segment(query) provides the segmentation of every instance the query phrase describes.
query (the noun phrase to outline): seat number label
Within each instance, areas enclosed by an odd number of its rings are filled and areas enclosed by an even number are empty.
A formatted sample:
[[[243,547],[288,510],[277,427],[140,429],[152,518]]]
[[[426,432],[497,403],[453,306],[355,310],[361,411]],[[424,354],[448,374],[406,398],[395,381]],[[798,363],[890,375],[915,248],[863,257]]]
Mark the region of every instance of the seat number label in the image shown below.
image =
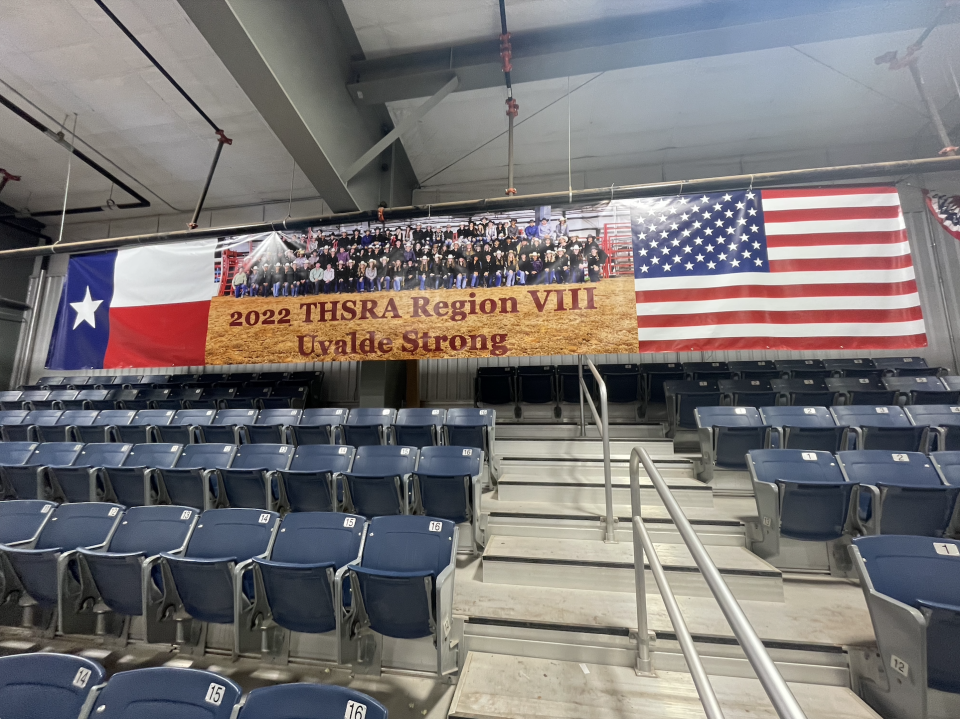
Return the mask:
[[[805,360],[804,363],[808,365],[812,365],[813,363],[813,361],[811,360]]]
[[[366,705],[352,700],[347,702],[344,719],[365,719],[367,709]]]
[[[479,415],[484,416],[487,414],[487,410],[480,410],[479,413]]]
[[[440,411],[440,410],[435,409],[430,413],[433,415],[439,415]]]
[[[747,413],[747,409],[742,407],[739,407],[735,408],[735,414],[740,415],[744,415]]]
[[[343,411],[342,409],[337,409],[339,410],[336,410],[335,414],[339,416],[340,415],[344,412]]]
[[[960,549],[955,544],[945,543],[934,543],[934,548],[938,555],[960,557]]]
[[[889,411],[887,407],[875,407],[875,409],[876,413],[881,414],[889,414]]]
[[[463,449],[462,454],[462,456],[472,456],[473,449],[468,448],[467,449]]]
[[[760,382],[756,380],[753,380],[750,382],[751,386],[759,386],[760,384]]]
[[[181,520],[188,520],[190,519],[192,515],[192,511],[188,510],[181,513]]]
[[[803,409],[804,414],[813,415],[817,414],[816,413],[816,408],[808,407],[807,407]]]
[[[400,452],[401,456],[406,456],[410,454],[410,449],[408,448],[402,448]]]
[[[866,378],[861,378],[858,380],[860,384],[868,384],[869,382],[870,381]]]
[[[915,381],[919,383],[927,383],[927,378],[923,377],[917,377],[919,378],[915,378]]]
[[[264,524],[268,523],[271,515],[267,513],[264,513],[260,515],[259,519],[259,523]]]
[[[86,687],[91,676],[91,669],[80,667],[77,672],[77,673],[72,682],[73,685],[82,689]]]
[[[960,407],[951,407],[950,410],[954,413],[960,413]]]
[[[382,412],[383,415],[388,415],[390,414],[390,410],[388,409],[384,409]]]
[[[109,517],[113,517],[117,515],[119,511],[119,508],[115,507],[109,510],[108,515]]]
[[[858,359],[854,359],[853,362],[855,364],[862,364],[862,360]]]
[[[48,514],[51,510],[52,509],[51,505],[46,505],[41,508],[41,514]]]
[[[898,462],[909,462],[909,458],[907,454],[892,454],[893,461]]]
[[[211,683],[206,693],[205,700],[206,702],[215,706],[220,706],[225,692],[225,686],[214,683]]]
[[[806,379],[802,382],[806,385],[812,385],[814,384],[813,380],[807,379]]]
[[[438,521],[431,521],[429,525],[429,531],[434,532],[442,532],[442,523]]]
[[[228,452],[231,451],[231,446],[224,446],[223,450],[224,452]]]
[[[816,461],[817,457],[816,453],[812,452],[803,452],[801,456],[803,460],[810,461]]]
[[[338,453],[339,454],[343,455],[347,453],[347,447],[345,446],[339,448]]]
[[[909,665],[904,661],[895,655],[891,655],[890,665],[893,670],[905,677],[909,677]]]
[[[349,528],[353,528],[356,524],[356,517],[345,517],[343,526]]]

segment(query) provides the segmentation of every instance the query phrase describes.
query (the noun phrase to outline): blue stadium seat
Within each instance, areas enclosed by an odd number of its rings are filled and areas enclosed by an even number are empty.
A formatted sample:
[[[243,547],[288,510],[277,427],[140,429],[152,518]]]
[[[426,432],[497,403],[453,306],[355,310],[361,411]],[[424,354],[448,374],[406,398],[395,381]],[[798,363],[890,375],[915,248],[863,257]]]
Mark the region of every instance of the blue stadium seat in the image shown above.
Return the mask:
[[[61,402],[64,409],[99,409],[93,406],[96,403],[104,404],[108,401],[109,391],[101,389],[81,389],[74,400]],[[115,409],[112,403],[108,409]]]
[[[806,378],[771,379],[771,388],[780,394],[779,404],[793,406],[828,406],[832,404],[836,394],[827,388],[823,377],[808,377]]]
[[[727,363],[733,379],[738,380],[750,380],[755,379],[768,380],[781,378],[781,374],[772,360],[757,360],[755,361],[735,361]]]
[[[405,640],[433,636],[437,654],[437,672],[441,677],[456,670],[458,645],[453,636],[453,599],[457,528],[453,522],[420,516],[376,517],[369,524],[360,565],[348,565],[347,573],[359,599],[351,604],[349,621],[357,626],[362,635],[371,636],[379,647],[383,635]],[[380,651],[367,651],[342,658],[356,666],[368,665],[373,661],[379,661]]]
[[[0,429],[0,435],[4,441],[24,442],[29,441],[39,441],[36,426],[42,426],[53,427],[62,415],[62,410],[32,410],[17,424],[4,424]]]
[[[162,595],[159,566],[160,554],[182,552],[199,515],[194,509],[180,506],[142,506],[127,509],[122,520],[104,548],[100,550],[79,549],[76,557],[77,569],[64,563],[60,568],[60,631],[64,634],[84,634],[101,633],[115,635],[126,634],[130,625],[126,618],[144,616],[147,642],[174,643],[173,632],[157,632],[157,612],[146,612],[147,605],[157,603]]]
[[[257,420],[258,410],[252,409],[226,409],[217,411],[213,421],[207,425],[198,426],[197,431],[202,442],[225,443],[240,443],[241,427],[248,424],[252,424]]]
[[[831,409],[839,425],[848,426],[857,439],[857,449],[914,452],[926,451],[929,443],[929,428],[925,426],[915,426],[900,406],[876,406],[854,405],[852,406],[836,406]]]
[[[825,359],[823,362],[824,366],[834,377],[879,379],[882,373],[882,369],[877,368],[872,359],[866,358],[841,358],[839,359]]]
[[[516,367],[479,367],[475,379],[475,390],[474,397],[476,406],[499,405],[511,405],[516,403]]]
[[[64,409],[62,402],[71,402],[76,400],[78,394],[78,390],[70,390],[60,389],[50,391],[46,399],[42,401],[36,400],[30,403],[34,409]]]
[[[278,470],[280,505],[293,512],[335,511],[339,508],[338,485],[342,474],[349,471],[353,463],[356,450],[351,446],[321,445],[299,445],[295,450],[288,470]]]
[[[260,581],[256,582],[255,613],[271,619],[284,630],[314,634],[327,633],[341,627],[337,612],[337,592],[342,593],[342,568],[359,559],[366,520],[359,516],[332,512],[297,512],[285,516],[268,558],[254,558],[255,570]]]
[[[217,385],[204,387],[201,395],[198,401],[212,401],[216,403],[220,406],[219,403],[234,398],[237,391],[236,387]]]
[[[950,390],[936,376],[887,376],[881,380],[886,389],[896,391],[898,403],[910,405],[933,405],[956,404],[960,399],[960,389]]]
[[[648,363],[641,365],[640,370],[641,397],[646,404],[665,404],[664,387],[664,382],[674,380],[684,380],[683,366],[679,363]],[[584,378],[592,374],[588,371],[584,371]],[[578,396],[575,401],[579,401]]]
[[[950,375],[938,377],[942,383],[950,390],[960,390],[960,376]]]
[[[254,423],[245,425],[241,430],[241,438],[246,443],[265,443],[269,444],[288,443],[287,427],[295,425],[299,422],[303,409],[265,409],[260,411]]]
[[[21,393],[20,400],[24,409],[35,409],[32,402],[43,402],[47,400],[50,394],[50,391],[44,390],[26,390]]]
[[[53,427],[47,427],[37,426],[37,441],[78,441],[79,433],[73,431],[73,427],[90,426],[95,422],[99,412],[95,410],[73,409],[63,411],[56,423]]]
[[[230,466],[237,451],[237,446],[233,444],[221,444],[207,443],[185,445],[173,468],[157,468],[160,481],[161,501],[168,501],[173,504],[186,506],[202,510],[212,508],[219,488],[215,483],[216,470],[224,469]]]
[[[139,379],[139,383],[144,384],[152,384],[154,385],[167,383],[170,379],[170,375],[142,375]]]
[[[75,719],[79,717],[93,689],[103,682],[105,675],[103,667],[88,659],[78,656],[50,653],[32,653],[0,657],[0,705],[5,716],[20,719]]]
[[[202,440],[198,435],[199,428],[211,425],[216,415],[216,410],[190,409],[178,410],[169,425],[158,426],[156,430],[158,441],[166,443],[193,444]],[[229,443],[235,443],[232,438]]]
[[[29,410],[17,409],[5,410],[0,411],[0,427],[7,426],[5,425],[16,426],[20,425],[30,412]],[[6,442],[10,440],[2,440]]]
[[[154,404],[157,409],[165,409],[177,411],[183,409],[189,409],[193,408],[193,403],[199,401],[204,390],[198,387],[190,387],[177,386],[169,388],[169,393],[165,399],[156,400]]]
[[[362,693],[341,686],[299,683],[265,687],[253,690],[246,699],[238,719],[275,719],[279,717],[294,717],[301,719],[388,719],[387,709],[376,700]]]
[[[0,410],[5,411],[23,410],[23,404],[21,399],[22,395],[22,391],[0,391]]]
[[[2,494],[8,498],[31,499],[41,498],[43,477],[48,468],[69,466],[74,462],[84,445],[76,443],[60,442],[48,442],[34,445],[34,449],[24,461],[13,464],[0,464],[0,478],[3,484]],[[14,460],[19,459],[27,443],[2,443],[0,447],[0,452],[12,445],[11,456]]]
[[[59,600],[58,579],[58,562],[62,554],[81,548],[94,549],[103,546],[121,521],[123,514],[123,507],[114,504],[97,502],[61,505],[52,511],[52,515],[42,528],[34,542],[18,547],[2,546],[0,551],[8,562],[14,576],[4,576],[4,600],[13,592],[24,592],[44,611],[44,622],[54,619]],[[21,606],[30,603],[21,601]]]
[[[111,498],[128,507],[144,506],[158,503],[163,497],[159,482],[157,470],[172,468],[183,449],[183,445],[162,443],[135,444],[120,464],[115,466],[104,465],[102,469],[102,478],[105,496]]]
[[[175,606],[178,610],[173,617],[173,621],[188,622],[188,617],[201,622],[221,624],[235,624],[235,649],[247,651],[251,643],[255,652],[260,650],[259,631],[254,639],[251,613],[255,586],[250,573],[253,557],[266,557],[279,525],[279,515],[268,511],[244,508],[210,509],[203,512],[182,556],[162,553],[162,566],[166,568],[163,584],[164,593],[163,606]],[[181,635],[187,644],[198,646],[205,640],[204,633],[198,628],[186,625]]]
[[[625,404],[638,403],[640,399],[640,366],[635,364],[601,364],[596,367],[606,386],[608,403]],[[585,365],[584,374],[591,374]]]
[[[845,436],[846,427],[838,426],[833,414],[825,407],[779,406],[758,408],[764,423],[781,429],[780,447],[786,449],[798,449],[824,451],[833,453],[841,450],[844,446],[842,442]]]
[[[519,403],[539,405],[557,403],[556,381],[556,367],[549,365],[525,365],[517,367],[517,396]]]
[[[119,425],[115,427],[114,434],[119,442],[139,444],[157,441],[156,434],[152,428],[156,426],[169,425],[175,414],[175,410],[145,409],[139,410],[128,425]]]
[[[824,380],[828,389],[835,393],[834,405],[891,405],[895,403],[896,391],[886,389],[881,381],[875,377],[829,377]]]
[[[471,537],[476,548],[482,545],[479,517],[481,490],[480,478],[483,464],[482,450],[470,447],[449,446],[422,447],[414,478],[414,495],[418,513],[459,523],[468,522],[471,526]]]
[[[499,480],[499,466],[495,449],[496,435],[496,411],[492,409],[458,408],[451,408],[447,412],[444,428],[444,444],[454,446],[474,447],[483,451],[490,474],[494,481]]]
[[[960,558],[960,542],[908,536],[860,537],[854,541],[851,552],[870,613],[880,655],[879,662],[889,679],[860,682],[865,696],[884,716],[926,719],[931,715],[928,688],[955,695],[960,693],[960,664],[956,657],[956,648],[960,643],[960,576],[956,565]],[[940,704],[946,708],[950,705],[941,700]],[[957,696],[948,697],[955,704]]]
[[[707,407],[697,407],[694,412],[701,449],[701,455],[699,477],[707,481],[713,478],[715,469],[746,470],[745,454],[751,449],[762,449],[770,446],[774,430],[764,423],[758,411],[752,407]]]
[[[347,420],[348,410],[335,408],[313,408],[304,410],[299,422],[290,429],[293,440],[295,445],[310,444],[333,444],[338,442],[341,425]]]
[[[40,500],[8,500],[0,503],[0,545],[10,545],[35,540],[39,532],[51,515],[52,510],[56,508],[56,503]]]
[[[343,444],[357,447],[388,444],[390,438],[389,429],[395,422],[397,413],[395,409],[379,408],[359,408],[350,410],[346,420],[341,427],[341,440]]]
[[[269,396],[258,398],[257,403],[264,409],[280,409],[284,408],[291,409],[305,407],[310,390],[309,385],[289,384],[291,385],[278,384]]]
[[[900,376],[919,376],[907,374],[900,375],[900,370],[919,370],[930,369],[927,364],[925,358],[916,356],[910,357],[884,357],[874,358],[874,362],[875,366],[882,369],[886,372],[891,372]]]
[[[115,429],[120,426],[127,425],[132,421],[136,414],[134,410],[105,409],[100,411],[97,416],[90,425],[75,425],[73,435],[79,441],[86,443],[96,443],[117,441]]]
[[[99,719],[202,719],[230,719],[241,696],[241,689],[231,680],[214,673],[195,669],[164,667],[155,667],[117,673],[111,677],[105,689],[98,695],[90,716]]]
[[[708,380],[717,381],[723,379],[732,379],[732,373],[726,362],[683,362],[684,375],[684,379],[689,380]]]
[[[757,407],[777,404],[780,394],[772,388],[769,379],[720,379],[718,383],[718,387],[726,402],[732,406],[750,406]]]
[[[794,359],[790,360],[775,360],[774,364],[783,379],[821,379],[831,376],[830,371],[826,369],[822,360],[802,359]]]
[[[410,477],[416,468],[419,452],[417,448],[392,445],[378,446],[359,446],[350,472],[344,472],[344,504],[349,511],[368,517],[410,513]]]
[[[960,406],[952,405],[914,405],[903,408],[915,425],[931,427],[936,439],[936,446],[931,448],[940,451],[955,451],[960,450]]]
[[[720,406],[722,399],[716,380],[682,380],[664,382],[664,388],[667,406],[667,418],[670,429],[667,436],[673,436],[677,429],[696,430],[697,426],[694,410],[700,407]]]
[[[859,485],[858,521],[863,534],[912,534],[926,536],[941,536],[951,530],[956,502],[960,487],[949,487],[944,484],[929,458],[919,453],[897,453],[880,450],[858,450],[838,453],[837,458],[847,479]]]
[[[68,385],[70,378],[63,376],[42,376],[35,382],[35,386],[40,388],[53,386],[56,387]]]
[[[559,399],[563,403],[579,404],[580,400],[579,369],[577,364],[562,364],[557,366]],[[588,367],[584,367],[583,376],[586,385],[591,396],[596,397],[597,390],[595,380]]]
[[[289,445],[269,444],[249,444],[240,446],[229,468],[217,469],[217,483],[220,490],[218,501],[220,506],[273,509],[278,506],[279,497],[272,485],[270,472],[288,469],[295,448]]]
[[[945,484],[956,487],[960,487],[960,451],[942,451],[931,453],[929,456],[935,467],[941,476]]]
[[[426,408],[407,408],[398,410],[397,417],[392,429],[394,441],[397,445],[420,447],[440,445],[442,441],[443,432],[442,428],[446,418],[446,410]]]
[[[84,445],[70,466],[47,466],[42,475],[44,483],[45,498],[61,502],[93,502],[113,499],[109,494],[109,489],[103,475],[103,468],[113,466],[120,467],[134,445],[115,443],[90,443]],[[47,445],[40,445],[41,449]]]
[[[167,400],[170,393],[169,389],[152,388],[150,389],[141,389],[135,390],[136,394],[131,398],[124,397],[120,401],[120,407],[124,409],[133,409],[137,410],[152,409],[156,408],[156,402]]]

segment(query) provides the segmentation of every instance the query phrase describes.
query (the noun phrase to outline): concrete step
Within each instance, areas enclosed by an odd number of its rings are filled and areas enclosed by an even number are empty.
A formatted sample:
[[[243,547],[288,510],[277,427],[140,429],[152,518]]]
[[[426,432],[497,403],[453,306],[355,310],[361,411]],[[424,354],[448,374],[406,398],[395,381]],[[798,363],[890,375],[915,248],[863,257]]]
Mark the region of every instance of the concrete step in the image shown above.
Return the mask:
[[[496,446],[496,454],[503,459],[532,459],[537,458],[569,460],[598,459],[603,460],[603,443],[597,439],[578,438],[566,439],[511,439],[501,438],[498,426]],[[632,450],[639,447],[645,448],[653,458],[668,458],[674,456],[673,441],[669,439],[651,439],[634,440],[611,440],[610,444],[611,458],[628,461]]]
[[[633,542],[610,544],[599,541],[494,535],[488,539],[482,556],[483,582],[578,589],[602,588],[607,591],[635,593]],[[706,548],[734,595],[739,599],[772,602],[784,602],[782,572],[742,547],[713,545]],[[675,595],[708,597],[712,596],[685,544],[660,544],[654,545]],[[659,593],[649,569],[649,562],[644,562],[647,568],[647,593]]]
[[[684,672],[658,671],[656,677],[640,677],[630,668],[474,652],[470,652],[467,657],[449,714],[450,719],[580,719],[620,719],[624,717],[703,717],[703,709],[690,675]],[[878,719],[878,715],[848,688],[806,684],[791,684],[791,688],[808,719]],[[710,677],[726,719],[776,719],[777,715],[757,679],[729,677]]]
[[[531,440],[548,439],[553,440],[580,439],[580,424],[562,423],[527,423],[503,424],[497,423],[496,434],[498,442],[509,439]],[[609,433],[612,440],[622,440],[637,441],[649,439],[663,439],[665,435],[663,423],[642,423],[640,424],[611,424]],[[601,439],[596,425],[588,424],[586,428],[586,438],[596,440]]]

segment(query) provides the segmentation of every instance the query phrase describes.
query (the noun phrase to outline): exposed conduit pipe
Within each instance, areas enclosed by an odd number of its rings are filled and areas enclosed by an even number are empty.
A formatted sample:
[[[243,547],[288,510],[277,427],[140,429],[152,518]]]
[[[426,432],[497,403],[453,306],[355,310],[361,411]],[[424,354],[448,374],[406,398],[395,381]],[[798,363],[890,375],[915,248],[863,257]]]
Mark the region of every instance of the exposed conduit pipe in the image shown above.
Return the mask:
[[[44,256],[56,254],[84,254],[133,245],[147,245],[281,231],[296,231],[321,225],[400,221],[430,215],[470,214],[521,209],[546,205],[587,205],[616,200],[741,189],[749,186],[759,189],[788,185],[821,184],[944,172],[960,171],[960,157],[938,157],[912,160],[726,176],[710,178],[653,183],[516,196],[347,212],[288,219],[278,222],[264,222],[204,229],[146,234],[0,251],[0,259]]]
[[[507,29],[507,25],[505,5],[505,0],[499,0],[499,5],[501,25],[500,46],[500,52],[503,63],[502,67],[508,96],[506,102],[507,107],[506,112],[508,119],[508,172],[507,187],[505,191],[506,196],[516,195],[517,191],[514,186],[514,123],[519,111],[519,105],[513,97],[511,76],[512,66],[511,62],[512,54],[511,36]]]

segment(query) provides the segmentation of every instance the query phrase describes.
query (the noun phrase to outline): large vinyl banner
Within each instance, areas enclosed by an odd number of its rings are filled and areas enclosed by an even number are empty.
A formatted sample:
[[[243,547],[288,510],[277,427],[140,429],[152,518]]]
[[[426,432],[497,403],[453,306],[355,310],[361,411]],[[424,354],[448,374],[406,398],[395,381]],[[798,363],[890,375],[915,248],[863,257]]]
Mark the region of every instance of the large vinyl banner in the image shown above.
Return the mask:
[[[415,223],[320,227],[296,234],[270,234],[125,249],[109,253],[71,257],[46,366],[55,369],[218,365],[388,359],[412,359],[742,350],[900,349],[926,346],[925,330],[899,197],[894,187],[842,187],[829,189],[736,191],[611,202],[549,216],[549,208],[472,217],[429,217]]]

